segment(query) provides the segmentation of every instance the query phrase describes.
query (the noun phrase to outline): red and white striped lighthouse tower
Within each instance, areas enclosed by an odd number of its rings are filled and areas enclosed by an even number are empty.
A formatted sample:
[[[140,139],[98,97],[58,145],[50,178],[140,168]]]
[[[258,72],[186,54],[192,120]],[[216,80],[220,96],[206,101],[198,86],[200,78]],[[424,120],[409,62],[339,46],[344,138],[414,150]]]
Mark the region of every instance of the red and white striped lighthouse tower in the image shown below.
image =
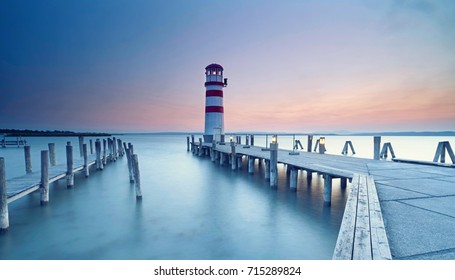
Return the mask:
[[[224,142],[224,118],[223,95],[223,87],[227,86],[227,79],[223,79],[223,67],[218,64],[210,64],[205,68],[206,80],[205,84],[206,90],[205,124],[204,142],[211,142],[214,140]]]

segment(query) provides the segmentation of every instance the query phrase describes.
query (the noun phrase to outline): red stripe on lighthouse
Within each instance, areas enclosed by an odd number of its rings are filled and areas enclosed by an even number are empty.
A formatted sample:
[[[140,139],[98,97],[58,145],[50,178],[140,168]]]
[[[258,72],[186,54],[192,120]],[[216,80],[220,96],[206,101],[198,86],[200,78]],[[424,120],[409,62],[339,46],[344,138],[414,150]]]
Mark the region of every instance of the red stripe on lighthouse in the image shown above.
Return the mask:
[[[224,83],[223,82],[219,82],[214,81],[210,82],[205,82],[205,86],[213,85],[224,86]]]
[[[223,91],[221,90],[207,90],[206,92],[206,96],[209,97],[223,97]]]
[[[223,106],[206,106],[206,108],[205,112],[208,113],[224,113],[224,109]]]

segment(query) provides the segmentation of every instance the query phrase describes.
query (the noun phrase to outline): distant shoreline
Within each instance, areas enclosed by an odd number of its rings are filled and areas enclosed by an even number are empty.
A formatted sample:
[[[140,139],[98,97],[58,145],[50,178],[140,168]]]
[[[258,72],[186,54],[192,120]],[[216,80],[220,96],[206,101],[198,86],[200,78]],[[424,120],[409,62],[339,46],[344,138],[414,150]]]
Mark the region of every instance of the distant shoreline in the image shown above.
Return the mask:
[[[72,137],[77,136],[98,137],[111,136],[111,134],[107,133],[84,132],[61,131],[56,130],[52,131],[29,130],[7,129],[0,129],[0,135],[3,134],[8,137],[44,137],[48,136],[57,137]]]

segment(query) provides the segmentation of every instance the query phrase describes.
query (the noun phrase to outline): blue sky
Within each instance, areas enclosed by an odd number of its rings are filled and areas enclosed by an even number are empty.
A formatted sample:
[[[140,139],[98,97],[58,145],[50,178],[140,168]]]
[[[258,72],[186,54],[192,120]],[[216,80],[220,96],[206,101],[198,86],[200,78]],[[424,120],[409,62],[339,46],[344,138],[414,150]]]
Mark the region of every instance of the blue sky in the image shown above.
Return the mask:
[[[359,131],[408,130],[455,130],[455,1],[165,1],[3,1],[0,6],[0,128],[58,129],[107,131],[202,131],[204,123],[204,67],[212,62],[222,64],[229,82],[224,97],[226,131],[288,131],[301,132],[341,130]]]

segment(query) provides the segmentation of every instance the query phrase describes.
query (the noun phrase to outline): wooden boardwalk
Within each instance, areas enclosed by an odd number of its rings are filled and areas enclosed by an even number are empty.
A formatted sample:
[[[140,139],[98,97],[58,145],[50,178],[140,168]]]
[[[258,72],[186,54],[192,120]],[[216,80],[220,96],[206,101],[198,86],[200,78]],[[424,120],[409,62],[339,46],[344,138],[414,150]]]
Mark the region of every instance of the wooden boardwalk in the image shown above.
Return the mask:
[[[455,237],[450,232],[455,232],[455,171],[454,164],[444,164],[401,160],[393,161],[369,159],[307,152],[293,154],[288,150],[277,150],[277,162],[287,165],[291,191],[296,189],[299,173],[293,170],[305,170],[307,179],[311,180],[312,174],[316,172],[324,176],[324,202],[330,205],[332,184],[332,179],[341,178],[341,188],[347,185],[347,180],[351,181],[350,192],[333,258],[338,259],[420,259],[425,259],[434,256],[451,259],[455,258]],[[210,156],[212,161],[230,165],[233,169],[242,168],[242,157],[248,157],[247,170],[253,174],[256,160],[264,164],[266,180],[270,180],[271,168],[271,151],[261,147],[227,143],[223,144],[193,143],[188,144],[194,154],[201,156]],[[420,217],[428,217],[432,222],[423,223]],[[434,238],[435,234],[440,237],[440,241],[435,242]]]

